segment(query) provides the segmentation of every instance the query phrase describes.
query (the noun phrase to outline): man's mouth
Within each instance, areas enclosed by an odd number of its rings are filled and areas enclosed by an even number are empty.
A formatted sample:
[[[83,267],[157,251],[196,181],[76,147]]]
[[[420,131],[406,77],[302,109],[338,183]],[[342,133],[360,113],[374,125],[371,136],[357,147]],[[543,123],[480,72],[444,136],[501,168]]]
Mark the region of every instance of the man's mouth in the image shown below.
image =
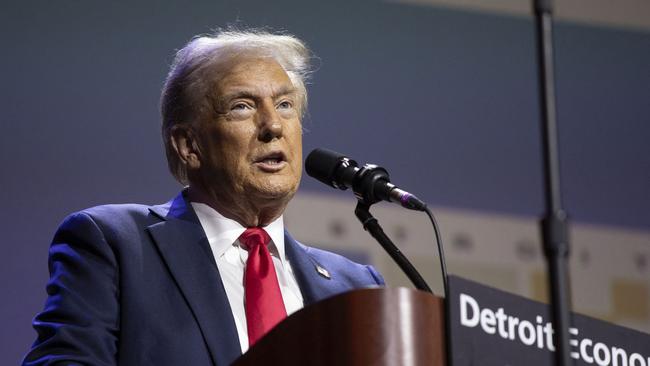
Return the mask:
[[[254,160],[254,164],[262,170],[268,172],[276,172],[282,169],[287,164],[285,156],[283,152],[278,151],[265,154]]]

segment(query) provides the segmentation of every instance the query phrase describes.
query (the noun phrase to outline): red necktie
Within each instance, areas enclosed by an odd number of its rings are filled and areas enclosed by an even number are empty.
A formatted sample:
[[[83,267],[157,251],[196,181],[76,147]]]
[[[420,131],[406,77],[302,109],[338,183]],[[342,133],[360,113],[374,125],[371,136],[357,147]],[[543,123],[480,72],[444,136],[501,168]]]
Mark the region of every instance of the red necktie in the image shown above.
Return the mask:
[[[245,308],[247,323],[249,342],[250,347],[272,328],[286,317],[286,312],[272,259],[267,247],[271,239],[265,230],[257,227],[247,229],[239,238],[240,243],[249,251],[244,275],[245,295]]]

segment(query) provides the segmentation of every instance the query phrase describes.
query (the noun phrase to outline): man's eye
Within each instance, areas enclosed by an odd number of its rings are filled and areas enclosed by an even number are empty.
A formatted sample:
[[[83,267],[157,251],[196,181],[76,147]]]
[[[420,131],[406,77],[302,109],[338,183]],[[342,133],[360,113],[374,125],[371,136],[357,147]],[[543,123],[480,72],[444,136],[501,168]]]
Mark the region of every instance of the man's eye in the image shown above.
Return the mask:
[[[277,107],[281,109],[287,109],[292,108],[292,103],[288,101],[284,101],[280,103],[279,103]]]
[[[231,108],[231,110],[246,110],[251,108],[250,106],[245,103],[236,103],[238,104],[234,104]]]

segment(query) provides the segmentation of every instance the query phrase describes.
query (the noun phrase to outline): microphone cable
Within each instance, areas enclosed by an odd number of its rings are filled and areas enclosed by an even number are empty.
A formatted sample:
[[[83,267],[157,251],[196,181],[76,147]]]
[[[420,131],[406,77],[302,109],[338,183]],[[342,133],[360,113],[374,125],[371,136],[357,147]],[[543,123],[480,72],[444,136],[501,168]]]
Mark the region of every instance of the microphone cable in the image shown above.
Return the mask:
[[[435,239],[437,245],[438,253],[442,275],[443,285],[445,297],[448,297],[449,292],[448,285],[448,277],[446,265],[446,260],[444,254],[444,250],[440,232],[439,227],[434,215],[428,207],[428,205],[425,205],[424,209],[432,225],[434,231]]]

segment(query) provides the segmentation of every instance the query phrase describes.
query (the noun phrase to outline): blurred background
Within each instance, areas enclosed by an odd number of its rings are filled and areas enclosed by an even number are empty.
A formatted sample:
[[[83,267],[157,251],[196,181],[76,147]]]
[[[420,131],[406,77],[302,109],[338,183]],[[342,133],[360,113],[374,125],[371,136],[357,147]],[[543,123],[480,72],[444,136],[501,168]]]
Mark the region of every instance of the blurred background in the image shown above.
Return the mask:
[[[318,146],[340,151],[362,162],[374,162],[389,169],[393,182],[427,200],[439,217],[451,273],[537,300],[546,301],[545,269],[536,222],[543,210],[534,28],[529,2],[517,0],[301,1],[68,1],[4,1],[0,11],[1,69],[0,100],[0,183],[2,248],[0,318],[1,365],[17,364],[35,339],[30,320],[43,307],[47,278],[47,251],[53,232],[67,214],[93,205],[131,202],[155,204],[167,201],[181,189],[167,171],[160,134],[158,95],[175,50],[195,35],[230,25],[285,30],[305,40],[317,56],[315,73],[309,86],[310,110],[304,121],[304,153]],[[643,0],[557,0],[555,36],[563,199],[572,220],[572,298],[575,311],[650,333],[650,3]],[[409,284],[352,215],[355,202],[350,192],[336,192],[305,176],[299,193],[286,215],[287,226],[299,240],[340,252],[378,266],[393,287]],[[431,229],[425,216],[380,204],[373,209],[386,230],[440,293],[440,278]]]

